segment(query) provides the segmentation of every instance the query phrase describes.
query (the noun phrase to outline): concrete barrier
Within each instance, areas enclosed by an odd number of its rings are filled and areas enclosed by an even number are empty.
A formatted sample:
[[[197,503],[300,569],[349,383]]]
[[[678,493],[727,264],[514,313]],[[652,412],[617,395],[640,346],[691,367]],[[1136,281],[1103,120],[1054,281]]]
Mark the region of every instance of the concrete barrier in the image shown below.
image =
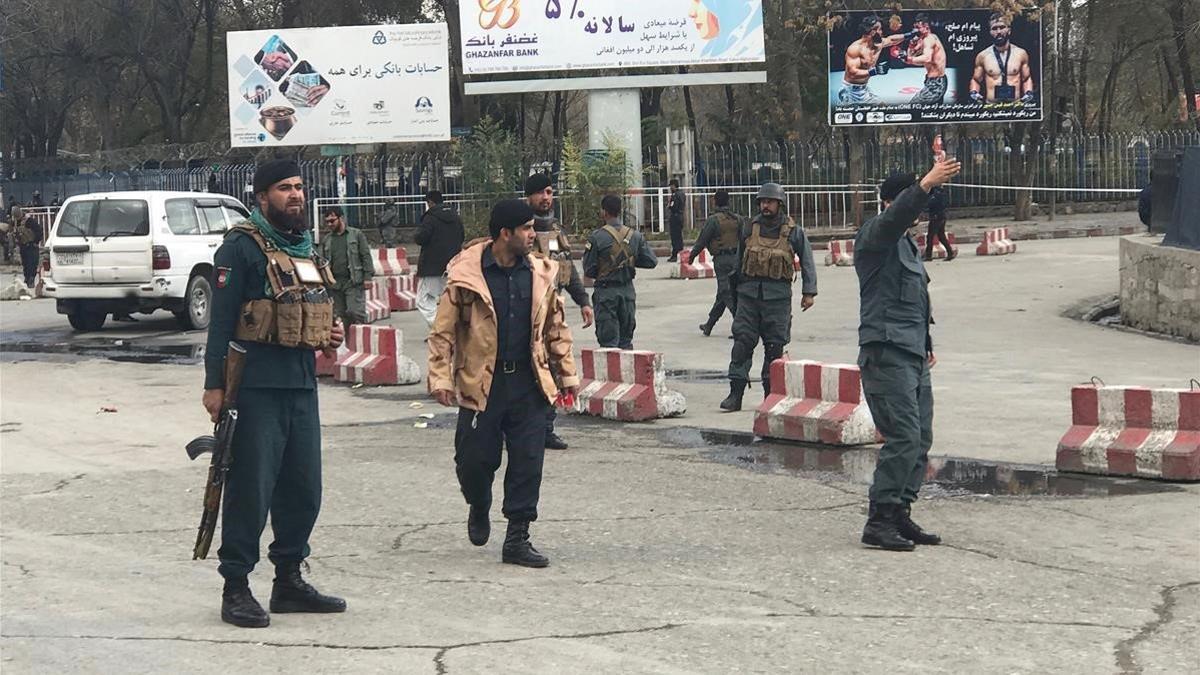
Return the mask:
[[[932,257],[936,259],[943,259],[948,257],[948,252],[939,240],[935,240],[932,253]],[[917,237],[918,253],[923,256],[926,248],[926,235],[922,234]],[[948,233],[947,237],[953,247],[957,249],[958,247],[956,236],[952,233]]]
[[[417,298],[416,287],[416,278],[412,275],[383,276],[386,286],[386,296],[388,301],[389,309],[394,312],[403,311],[416,311]]]
[[[686,410],[686,401],[683,395],[666,387],[662,353],[648,351],[583,348],[580,357],[582,376],[574,407],[567,411],[576,414],[584,414],[622,421],[641,421],[682,415]]]
[[[825,260],[825,266],[854,266],[854,240],[830,240]],[[796,264],[798,269],[799,262],[797,257]]]
[[[326,357],[322,351],[316,351],[316,373],[318,377],[330,377],[334,375],[336,371],[336,362],[349,352],[346,340],[338,348],[333,357]]]
[[[702,249],[695,262],[690,260],[690,251],[681,251],[679,255],[679,263],[670,267],[670,278],[681,279],[692,279],[715,278],[716,274],[714,266],[707,250]]]
[[[395,248],[382,248],[373,250],[375,274],[382,276],[391,276],[410,275],[413,271],[408,261],[406,249],[402,247]]]
[[[336,382],[360,383],[372,386],[406,385],[421,382],[421,371],[415,361],[403,355],[403,335],[398,328],[363,325],[354,325],[349,328],[347,335],[346,352],[338,358],[333,375]]]
[[[387,277],[373,277],[366,291],[365,304],[368,323],[373,323],[390,317],[391,310],[388,298],[388,286]]]
[[[861,375],[857,366],[837,364],[825,364],[814,361],[778,359],[771,364],[771,390],[757,410],[754,421],[754,433],[761,437],[843,446],[877,443],[880,439],[862,392]]]
[[[1085,385],[1072,388],[1072,426],[1058,443],[1056,465],[1059,470],[1117,476],[1132,476],[1191,481],[1200,480],[1200,390],[1164,389]]]
[[[999,255],[1004,255],[1014,253],[1017,248],[1016,244],[1009,238],[1009,229],[1006,227],[986,230],[984,234],[984,239],[976,249],[976,254],[980,256]]]

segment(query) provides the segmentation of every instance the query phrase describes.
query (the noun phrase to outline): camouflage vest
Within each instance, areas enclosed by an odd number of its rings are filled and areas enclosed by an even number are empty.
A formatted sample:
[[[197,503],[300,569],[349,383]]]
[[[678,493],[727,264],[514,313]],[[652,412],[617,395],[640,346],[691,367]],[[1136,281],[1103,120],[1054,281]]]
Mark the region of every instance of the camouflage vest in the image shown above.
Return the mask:
[[[292,258],[269,242],[252,224],[238,224],[230,232],[240,231],[250,236],[267,258],[267,280],[274,297],[248,300],[242,306],[235,334],[236,339],[304,349],[322,349],[329,344],[333,319],[333,303],[325,287],[333,285],[334,280],[327,261],[317,256],[310,259]]]
[[[597,264],[597,280],[607,279],[620,270],[633,267],[634,259],[630,242],[634,233],[632,228],[622,226],[618,228],[606,224],[602,229],[612,237],[613,244],[605,253],[600,255]]]
[[[794,224],[790,217],[781,225],[778,239],[763,238],[760,233],[760,225],[757,221],[752,224],[751,235],[747,240],[742,269],[743,276],[788,281],[795,281],[794,255],[789,239]]]
[[[723,251],[736,251],[739,244],[739,219],[728,211],[717,211],[716,217],[719,228],[718,236],[712,242],[710,246],[710,253],[717,254]]]
[[[571,269],[573,265],[569,242],[557,227],[553,230],[536,232],[534,246],[534,252],[558,263],[555,283],[557,288],[562,288],[568,285],[571,279]]]

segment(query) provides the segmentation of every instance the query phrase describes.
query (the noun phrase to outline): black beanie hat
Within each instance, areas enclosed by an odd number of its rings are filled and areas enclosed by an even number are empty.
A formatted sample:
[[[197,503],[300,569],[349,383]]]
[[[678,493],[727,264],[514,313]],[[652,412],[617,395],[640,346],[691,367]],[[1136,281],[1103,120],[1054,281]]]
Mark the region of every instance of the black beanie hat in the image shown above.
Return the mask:
[[[301,176],[300,166],[296,161],[289,159],[275,159],[258,166],[255,172],[253,180],[253,188],[255,195],[265,191],[278,182],[290,178]]]
[[[514,230],[535,218],[533,210],[523,199],[508,199],[499,202],[492,208],[489,224],[489,233],[493,239],[499,239],[500,229],[510,229]]]
[[[528,178],[525,184],[525,195],[528,196],[541,192],[552,185],[549,176],[543,173],[536,173]]]
[[[895,173],[888,177],[880,186],[879,191],[881,200],[886,201],[892,201],[896,199],[900,193],[917,182],[914,174],[910,173]]]

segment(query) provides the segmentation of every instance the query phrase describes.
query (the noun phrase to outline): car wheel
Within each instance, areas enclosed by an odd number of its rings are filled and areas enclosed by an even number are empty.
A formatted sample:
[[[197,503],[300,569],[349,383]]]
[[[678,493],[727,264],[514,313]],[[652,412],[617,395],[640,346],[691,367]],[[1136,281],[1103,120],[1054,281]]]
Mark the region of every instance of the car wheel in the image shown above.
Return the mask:
[[[101,329],[107,319],[107,313],[81,311],[76,313],[68,314],[68,320],[73,329],[79,332],[84,332],[97,331]]]
[[[185,310],[176,314],[183,328],[190,330],[203,330],[209,326],[212,302],[212,289],[209,280],[200,274],[190,277],[185,296]]]

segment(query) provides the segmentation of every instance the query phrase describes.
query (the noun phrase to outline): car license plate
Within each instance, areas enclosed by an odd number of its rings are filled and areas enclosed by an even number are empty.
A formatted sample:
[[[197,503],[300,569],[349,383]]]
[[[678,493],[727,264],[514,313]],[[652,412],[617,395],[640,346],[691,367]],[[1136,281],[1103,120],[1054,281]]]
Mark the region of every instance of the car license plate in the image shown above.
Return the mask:
[[[69,252],[65,253],[55,253],[57,265],[68,266],[79,266],[83,264],[83,258],[84,254],[81,252]]]

